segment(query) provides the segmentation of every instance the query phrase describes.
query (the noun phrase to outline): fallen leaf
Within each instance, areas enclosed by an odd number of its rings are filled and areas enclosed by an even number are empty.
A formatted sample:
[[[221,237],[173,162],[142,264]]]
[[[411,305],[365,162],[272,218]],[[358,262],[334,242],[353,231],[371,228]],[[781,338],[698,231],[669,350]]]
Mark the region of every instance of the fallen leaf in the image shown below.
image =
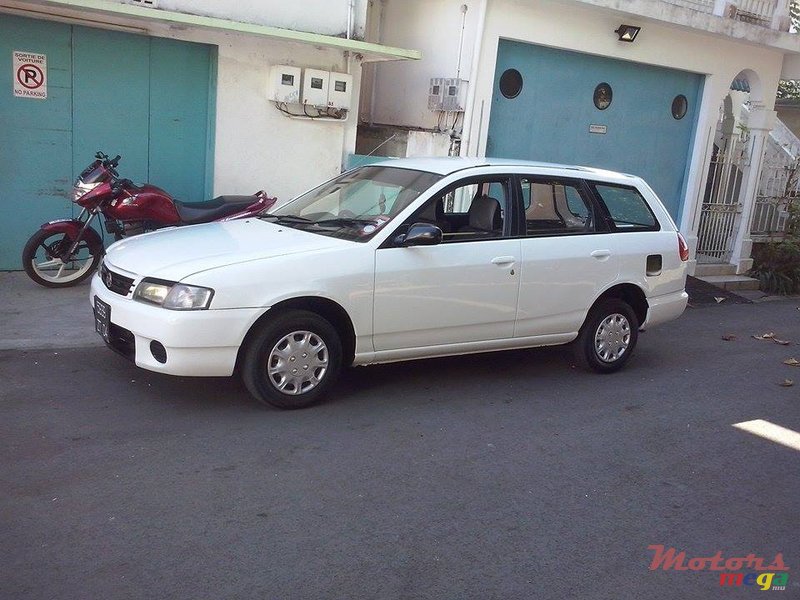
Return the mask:
[[[720,303],[727,299],[724,297],[714,297],[715,301],[718,303]]]
[[[795,358],[790,358],[785,360],[782,363],[790,366],[800,366],[800,361],[799,361]]]
[[[774,332],[769,332],[761,335],[753,335],[752,337],[755,339],[765,341],[772,341],[780,345],[789,345],[793,342],[787,340],[783,340],[776,338]]]
[[[793,380],[789,379],[786,379],[778,385],[785,387],[792,387],[794,384]]]
[[[726,335],[722,335],[722,340],[727,341],[733,341],[737,339],[736,335],[732,334],[724,334]]]
[[[773,339],[775,334],[772,332],[768,332],[770,333],[765,333],[759,336],[755,335],[751,336],[755,339],[769,341]]]

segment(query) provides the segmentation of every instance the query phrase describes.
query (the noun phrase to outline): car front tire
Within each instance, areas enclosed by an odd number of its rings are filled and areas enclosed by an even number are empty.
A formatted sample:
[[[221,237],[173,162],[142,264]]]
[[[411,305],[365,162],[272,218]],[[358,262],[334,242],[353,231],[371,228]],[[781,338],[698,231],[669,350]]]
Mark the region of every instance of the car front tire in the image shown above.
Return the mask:
[[[260,402],[281,409],[297,409],[309,406],[321,400],[334,384],[341,370],[342,358],[341,340],[335,328],[325,319],[313,312],[301,310],[288,310],[275,315],[260,326],[246,348],[241,369],[242,378],[249,392]]]
[[[620,299],[610,298],[597,303],[590,311],[573,345],[576,360],[583,367],[602,373],[610,373],[621,369],[629,359],[637,343],[639,323],[635,313],[629,305]]]

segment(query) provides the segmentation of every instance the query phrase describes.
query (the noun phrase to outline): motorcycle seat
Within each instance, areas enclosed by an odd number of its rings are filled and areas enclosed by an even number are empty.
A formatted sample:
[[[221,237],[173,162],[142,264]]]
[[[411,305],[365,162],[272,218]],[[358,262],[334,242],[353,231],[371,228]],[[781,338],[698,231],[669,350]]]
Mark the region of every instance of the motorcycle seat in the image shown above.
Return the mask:
[[[258,201],[259,197],[255,195],[225,195],[201,202],[187,202],[175,201],[175,205],[182,222],[186,224],[195,224],[209,222],[226,217],[241,211]]]

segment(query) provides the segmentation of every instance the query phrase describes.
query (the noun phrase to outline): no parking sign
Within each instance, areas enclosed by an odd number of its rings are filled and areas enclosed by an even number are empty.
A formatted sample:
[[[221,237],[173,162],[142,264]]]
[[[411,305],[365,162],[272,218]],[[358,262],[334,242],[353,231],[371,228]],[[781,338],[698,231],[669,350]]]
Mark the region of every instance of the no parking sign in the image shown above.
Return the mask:
[[[41,99],[47,99],[47,74],[46,55],[27,52],[14,51],[12,64],[14,85],[13,90],[15,97],[23,97]]]

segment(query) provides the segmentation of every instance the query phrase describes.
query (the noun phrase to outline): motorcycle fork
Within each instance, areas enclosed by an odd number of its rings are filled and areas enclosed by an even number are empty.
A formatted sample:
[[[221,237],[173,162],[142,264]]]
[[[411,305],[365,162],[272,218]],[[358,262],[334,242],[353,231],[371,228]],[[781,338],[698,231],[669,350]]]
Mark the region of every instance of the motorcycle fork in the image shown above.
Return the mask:
[[[62,256],[62,262],[66,263],[76,250],[85,232],[91,223],[100,211],[99,207],[96,208],[89,211],[84,206],[77,220],[81,220],[88,211],[89,215],[75,239],[70,246],[67,252]]]

